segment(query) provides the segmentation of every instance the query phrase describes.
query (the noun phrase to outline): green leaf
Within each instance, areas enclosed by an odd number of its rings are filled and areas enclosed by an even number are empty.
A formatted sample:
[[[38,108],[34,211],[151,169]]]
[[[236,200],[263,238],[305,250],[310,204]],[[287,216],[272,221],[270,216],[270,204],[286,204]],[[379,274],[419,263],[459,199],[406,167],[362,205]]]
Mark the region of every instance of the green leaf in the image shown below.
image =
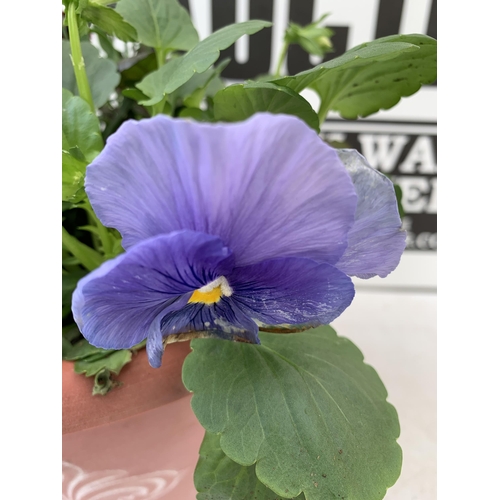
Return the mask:
[[[130,350],[120,350],[118,351],[108,351],[107,354],[97,358],[86,357],[75,362],[74,369],[76,373],[84,373],[87,377],[94,376],[105,369],[117,375],[119,374],[124,365],[130,362],[132,358],[132,354]]]
[[[231,59],[227,58],[214,67],[210,68],[202,73],[196,73],[184,84],[172,93],[169,97],[170,102],[176,107],[181,106],[184,102],[187,107],[197,107],[203,98],[207,88],[212,80],[219,76],[229,63]]]
[[[314,89],[321,97],[320,120],[324,119],[329,110],[338,111],[344,118],[354,119],[359,116],[365,117],[382,109],[389,109],[399,102],[400,98],[409,96],[418,91],[422,85],[432,83],[436,78],[436,63],[437,57],[436,40],[425,35],[394,35],[359,45],[340,56],[296,75],[274,80],[277,84],[284,85],[298,92],[307,87]]]
[[[317,115],[308,102],[301,96],[292,90],[286,87],[264,82],[256,82],[230,86],[218,92],[214,98],[214,115],[216,120],[232,122],[245,120],[257,112],[283,113],[297,116],[319,133],[319,123]]]
[[[101,359],[107,356],[114,351],[107,350],[101,349],[91,345],[86,339],[81,339],[73,345],[69,351],[62,358],[69,361],[75,361],[82,360],[87,358],[92,359]]]
[[[194,480],[195,486],[198,492],[197,500],[228,500],[232,499],[243,500],[282,500],[284,497],[278,497],[275,493],[260,482],[255,475],[255,466],[245,467],[238,464],[227,457],[221,449],[219,436],[207,432],[200,449],[200,457],[195,471]],[[297,499],[303,500],[305,496],[301,495]]]
[[[363,363],[362,353],[347,339],[338,337],[332,328],[325,326],[313,330],[289,335],[261,333],[262,346],[214,339],[196,339],[191,341],[192,353],[186,358],[183,369],[183,380],[188,390],[194,392],[192,407],[198,419],[209,433],[221,434],[220,448],[231,459],[244,466],[256,465],[256,475],[261,482],[283,497],[291,498],[303,492],[308,500],[342,498],[374,500],[383,498],[387,488],[394,484],[401,471],[401,450],[396,441],[400,431],[396,410],[386,401],[387,392],[374,369]]]
[[[158,66],[155,53],[150,48],[144,49],[136,55],[130,58],[124,59],[120,62],[121,79],[120,86],[122,88],[132,87],[138,82],[145,78],[146,75],[156,70]]]
[[[132,360],[132,351],[142,347],[144,343],[139,344],[130,350],[106,350],[93,346],[85,339],[81,339],[72,345],[72,343],[80,334],[78,328],[73,324],[63,329],[62,344],[62,360],[75,361],[74,366],[74,371],[79,374],[84,374],[88,377],[93,376],[95,377],[92,395],[98,394],[104,395],[120,383],[112,379],[111,374],[118,375],[123,367]]]
[[[121,384],[118,382],[113,380],[111,376],[111,372],[107,369],[103,369],[96,374],[94,378],[94,384],[92,392],[92,395],[105,395],[113,388]]]
[[[199,40],[197,32],[192,23],[189,15],[185,8],[181,6],[177,0],[121,0],[117,5],[116,9],[130,25],[136,29],[139,40],[143,44],[157,49],[176,50],[190,50]]]
[[[81,333],[79,331],[77,326],[73,323],[62,328],[62,334],[64,339],[71,343],[80,337],[81,337]]]
[[[81,336],[81,335],[76,325],[74,323],[63,327],[62,332],[62,358],[63,360],[67,359],[67,356],[71,355],[73,348],[72,342]]]
[[[96,108],[100,107],[108,101],[110,95],[114,91],[120,80],[120,76],[117,70],[116,63],[109,59],[100,58],[98,50],[87,41],[81,41],[81,48],[93,100]],[[71,91],[75,95],[79,94],[70,55],[70,45],[68,40],[62,40],[62,87]]]
[[[253,20],[241,23],[229,25],[215,32],[200,42],[196,46],[183,56],[173,59],[159,69],[145,77],[137,86],[142,91],[150,97],[149,101],[142,102],[143,105],[153,105],[162,100],[165,94],[170,94],[187,82],[196,73],[204,73],[219,58],[220,51],[228,47],[245,34],[251,35],[273,24],[267,21]]]
[[[62,106],[62,121],[63,143],[63,149],[81,161],[87,160],[87,162],[92,161],[95,157],[103,148],[103,143],[98,118],[92,112],[88,103],[78,96],[72,96],[68,90],[63,89]],[[69,151],[73,148],[77,148],[85,157],[85,159],[79,158],[79,155],[74,151]]]
[[[166,62],[161,68],[150,73],[140,82],[136,85],[138,89],[146,95],[149,99],[138,102],[145,106],[151,106],[156,104],[164,99],[165,93],[164,91],[165,83],[169,75],[175,74],[182,63],[182,57],[176,57]]]
[[[62,150],[62,200],[73,203],[77,203],[85,198],[84,184],[85,172],[87,162],[83,162],[77,159],[68,152]]]
[[[116,2],[120,0],[92,0],[92,3],[97,5],[106,6],[108,5],[118,3]]]
[[[84,277],[87,273],[86,271],[79,269],[69,273],[62,273],[62,301],[63,305],[71,303],[71,298],[74,291],[79,280]]]
[[[186,107],[179,112],[178,116],[182,118],[191,118],[197,121],[202,122],[213,122],[213,117],[210,113],[205,110],[202,110],[198,108],[194,108]]]
[[[90,1],[88,5],[82,10],[82,18],[96,25],[109,34],[115,36],[124,41],[137,41],[137,34],[134,28],[122,18],[122,17],[115,9],[104,6],[92,1]]]
[[[136,101],[141,101],[147,99],[147,97],[144,93],[139,90],[135,88],[128,88],[121,91],[122,95],[130,99],[132,99]]]
[[[405,216],[405,213],[402,202],[403,194],[402,189],[399,185],[395,184],[394,183],[394,187],[397,201],[398,211],[400,217],[402,220]]]
[[[62,231],[62,241],[63,247],[73,255],[87,270],[92,271],[101,265],[105,258],[98,252],[92,248],[89,247],[67,232],[63,226]]]
[[[331,38],[334,33],[331,29],[324,27],[319,27],[319,24],[330,14],[324,14],[320,19],[304,27],[291,22],[285,33],[285,42],[289,44],[298,44],[307,52],[315,55],[322,56],[326,53],[332,51],[332,47]]]

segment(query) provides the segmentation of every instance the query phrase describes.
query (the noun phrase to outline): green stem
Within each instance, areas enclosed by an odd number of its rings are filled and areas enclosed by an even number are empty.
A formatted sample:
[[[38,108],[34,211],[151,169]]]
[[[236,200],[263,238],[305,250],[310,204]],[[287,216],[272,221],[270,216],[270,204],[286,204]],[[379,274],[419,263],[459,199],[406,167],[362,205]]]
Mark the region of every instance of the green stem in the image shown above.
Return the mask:
[[[113,250],[113,242],[107,228],[102,225],[102,224],[95,214],[88,200],[85,200],[83,207],[87,212],[89,216],[91,222],[97,229],[98,233],[103,249],[104,254],[107,255],[111,254]]]
[[[319,108],[318,113],[319,124],[321,125],[325,120],[329,111],[329,107],[327,102],[323,101],[322,101]]]
[[[89,105],[92,111],[95,112],[95,108],[93,102],[90,88],[85,69],[85,65],[81,49],[75,3],[71,2],[68,7],[68,13],[67,11],[69,33],[71,52],[71,57],[73,65],[78,91],[80,95]]]
[[[165,94],[161,101],[151,106],[151,116],[155,116],[158,114],[163,113],[164,110],[167,97]]]
[[[167,52],[165,49],[157,48],[155,50],[157,65],[157,69],[160,69],[165,63]]]
[[[282,48],[279,58],[276,70],[274,74],[275,77],[277,78],[281,76],[281,69],[283,65],[289,47],[289,43],[285,41]]]
[[[155,48],[156,59],[157,63],[157,69],[159,69],[165,64],[167,55],[169,53],[169,49]],[[164,110],[165,103],[168,96],[164,96],[162,100],[155,104],[150,107],[150,111],[151,116],[155,116],[162,113]]]
[[[62,227],[62,241],[63,247],[76,257],[87,270],[92,271],[101,265],[104,259],[101,254],[81,242],[76,238],[68,233],[64,227]]]

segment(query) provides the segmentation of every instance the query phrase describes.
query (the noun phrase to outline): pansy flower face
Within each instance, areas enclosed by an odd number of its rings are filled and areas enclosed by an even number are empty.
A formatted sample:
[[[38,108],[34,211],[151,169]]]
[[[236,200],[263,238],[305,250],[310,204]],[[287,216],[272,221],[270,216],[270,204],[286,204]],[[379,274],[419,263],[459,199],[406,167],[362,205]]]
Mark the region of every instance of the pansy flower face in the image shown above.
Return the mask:
[[[258,325],[304,327],[330,323],[351,303],[355,292],[350,276],[385,276],[397,266],[406,242],[391,181],[368,166],[364,158],[353,150],[334,150],[301,120],[287,115],[258,114],[238,124],[203,124],[162,116],[126,123],[109,139],[103,151],[87,169],[86,190],[96,214],[105,226],[116,228],[123,237],[125,253],[105,263],[80,281],[73,297],[73,313],[80,330],[91,344],[108,349],[129,348],[146,338],[150,365],[160,367],[164,337],[202,331],[225,338],[258,343]]]

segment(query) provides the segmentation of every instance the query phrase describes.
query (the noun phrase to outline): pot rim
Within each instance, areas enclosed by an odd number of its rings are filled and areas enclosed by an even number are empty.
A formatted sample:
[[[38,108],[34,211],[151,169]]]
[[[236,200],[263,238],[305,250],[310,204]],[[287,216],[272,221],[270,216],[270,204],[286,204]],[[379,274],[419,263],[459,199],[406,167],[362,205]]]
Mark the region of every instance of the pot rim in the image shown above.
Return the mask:
[[[124,366],[119,375],[115,378],[122,384],[112,389],[107,395],[92,395],[92,389],[95,379],[74,372],[73,361],[62,361],[62,434],[81,431],[94,427],[109,424],[172,402],[189,395],[182,382],[182,366],[185,358],[191,351],[190,342],[180,342],[167,345],[161,367],[156,369],[149,366],[146,350],[142,349],[135,353],[131,362]]]

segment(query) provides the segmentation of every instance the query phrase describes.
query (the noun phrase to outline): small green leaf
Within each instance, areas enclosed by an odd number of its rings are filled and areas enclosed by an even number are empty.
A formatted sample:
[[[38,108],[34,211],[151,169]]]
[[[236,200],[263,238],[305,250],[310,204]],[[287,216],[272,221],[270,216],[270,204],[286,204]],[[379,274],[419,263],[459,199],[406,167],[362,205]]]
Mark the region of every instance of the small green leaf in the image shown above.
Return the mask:
[[[62,274],[62,301],[63,305],[71,303],[71,298],[74,291],[79,280],[84,277],[88,273],[80,268],[69,273],[67,272]]]
[[[132,99],[138,102],[144,100],[148,98],[144,93],[139,90],[135,88],[129,88],[121,90],[122,95],[130,99]]]
[[[332,51],[331,37],[333,36],[334,32],[330,29],[326,27],[319,27],[319,24],[330,14],[325,14],[318,20],[304,27],[291,22],[285,33],[285,41],[289,44],[298,44],[307,52],[315,55],[322,56],[326,53]]]
[[[76,4],[76,14],[81,15],[82,11],[86,8],[89,3],[90,0],[69,0]]]
[[[195,339],[191,341],[192,353],[186,358],[183,369],[183,380],[188,390],[193,391],[192,407],[198,419],[208,432],[221,435],[220,448],[232,460],[243,466],[256,464],[255,471],[258,479],[277,494],[290,499],[303,492],[308,500],[330,500],[336,498],[376,500],[383,498],[387,488],[394,484],[401,471],[401,450],[396,441],[400,431],[396,410],[386,401],[387,393],[375,370],[364,363],[362,353],[348,340],[337,336],[332,328],[325,326],[313,330],[289,335],[261,333],[262,346],[214,339]]]
[[[92,395],[105,395],[113,388],[121,384],[120,383],[112,379],[110,370],[104,369],[96,374],[94,378],[94,384],[93,388]]]
[[[240,465],[228,458],[220,448],[220,436],[206,432],[200,450],[200,457],[194,475],[194,482],[198,493],[197,500],[228,500],[232,499],[243,500],[284,500],[258,480],[255,474],[255,466],[245,467]],[[297,499],[304,500],[302,493]]]
[[[68,355],[69,357],[74,347],[72,344],[72,342],[81,336],[81,335],[76,325],[74,323],[63,327],[62,332],[62,359],[66,360]]]
[[[180,106],[184,103],[188,107],[197,107],[204,96],[207,88],[212,80],[220,75],[221,73],[229,63],[231,59],[227,58],[219,63],[216,67],[210,68],[202,73],[196,73],[184,84],[172,93],[169,97],[170,102],[176,107]]]
[[[98,252],[92,248],[89,247],[67,232],[63,226],[62,231],[62,241],[63,247],[75,257],[87,270],[92,271],[101,265],[105,258]]]
[[[101,349],[91,345],[86,339],[81,339],[72,346],[71,350],[67,352],[63,359],[70,361],[75,361],[82,360],[88,358],[95,359],[99,359],[108,356],[112,351]]]
[[[82,18],[96,25],[109,34],[115,36],[124,41],[130,41],[132,42],[137,40],[137,34],[134,28],[122,18],[122,17],[115,9],[100,5],[97,3],[91,1],[82,12]]]
[[[76,324],[73,323],[62,328],[62,334],[65,339],[71,343],[81,336],[81,334],[78,329],[76,325]]]
[[[168,75],[174,74],[182,64],[182,57],[176,57],[166,62],[161,68],[150,73],[140,82],[137,84],[137,88],[145,94],[149,98],[138,103],[147,106],[152,106],[163,100],[165,95],[164,89],[166,80],[168,79]]]
[[[108,5],[117,3],[118,0],[92,0],[92,3],[97,5],[106,6]]]
[[[198,108],[194,108],[186,107],[180,111],[178,116],[182,118],[191,118],[197,121],[202,122],[213,122],[213,117],[206,111]]]
[[[398,184],[393,184],[397,201],[398,211],[398,212],[401,219],[402,221],[405,216],[405,213],[402,202],[403,193],[401,188]]]
[[[155,52],[148,48],[147,51],[142,51],[130,58],[124,59],[120,62],[119,68],[121,72],[121,78],[120,87],[125,88],[135,86],[135,84],[145,78],[145,76],[157,69],[157,62]]]
[[[72,346],[69,340],[67,340],[63,335],[62,340],[62,359],[67,359],[65,358],[67,354],[67,353],[71,351],[72,347]]]
[[[87,163],[78,160],[68,152],[62,150],[62,200],[73,203],[77,203],[85,198],[84,183],[85,171]]]
[[[89,357],[81,359],[75,362],[74,369],[76,373],[83,373],[88,377],[93,376],[105,369],[117,375],[119,374],[124,365],[130,362],[132,358],[132,354],[130,350],[120,350],[116,351],[108,351],[107,354],[97,358],[96,357],[92,358]]]
[[[89,163],[102,150],[103,144],[98,117],[92,112],[88,103],[78,96],[72,96],[67,89],[63,89],[62,120],[63,142],[63,150],[68,152],[76,159],[82,162],[86,159]],[[77,151],[71,151],[75,147],[84,155],[85,159],[79,158]]]
[[[77,146],[72,146],[74,147],[69,147],[66,151],[72,156],[76,159],[82,162],[87,162],[85,156],[82,152]],[[63,132],[63,143],[69,145],[69,141],[68,141]],[[63,151],[65,150],[63,146]]]
[[[267,21],[254,20],[241,23],[229,25],[215,32],[200,42],[186,54],[169,61],[159,69],[146,76],[137,86],[142,91],[151,98],[147,101],[142,102],[143,105],[153,105],[162,100],[164,95],[172,93],[188,81],[196,73],[204,73],[219,58],[220,51],[228,47],[245,34],[251,35],[273,24]]]
[[[85,67],[94,103],[97,109],[108,101],[110,95],[114,91],[120,80],[120,76],[117,70],[116,63],[109,59],[100,58],[98,50],[87,41],[82,41],[81,44],[82,55],[85,63]],[[71,91],[74,95],[78,95],[78,91],[70,54],[70,45],[68,40],[62,40],[62,87]]]
[[[308,102],[301,96],[292,90],[286,87],[264,82],[256,82],[230,86],[218,92],[214,98],[214,116],[216,121],[225,121],[232,122],[245,120],[257,112],[268,112],[277,114],[281,113],[297,116],[319,133],[319,123],[317,115]]]
[[[277,84],[286,86],[298,92],[309,86],[321,97],[320,120],[324,119],[329,110],[338,111],[344,118],[354,119],[359,116],[365,117],[382,109],[389,109],[399,102],[400,98],[409,96],[418,91],[422,85],[432,83],[436,78],[436,40],[424,35],[393,35],[357,46],[340,56],[299,74],[274,80]]]
[[[188,12],[181,6],[177,0],[122,0],[117,4],[116,11],[131,25],[136,29],[139,40],[143,44],[157,49],[180,50],[190,50],[199,40],[197,32],[192,23]]]

